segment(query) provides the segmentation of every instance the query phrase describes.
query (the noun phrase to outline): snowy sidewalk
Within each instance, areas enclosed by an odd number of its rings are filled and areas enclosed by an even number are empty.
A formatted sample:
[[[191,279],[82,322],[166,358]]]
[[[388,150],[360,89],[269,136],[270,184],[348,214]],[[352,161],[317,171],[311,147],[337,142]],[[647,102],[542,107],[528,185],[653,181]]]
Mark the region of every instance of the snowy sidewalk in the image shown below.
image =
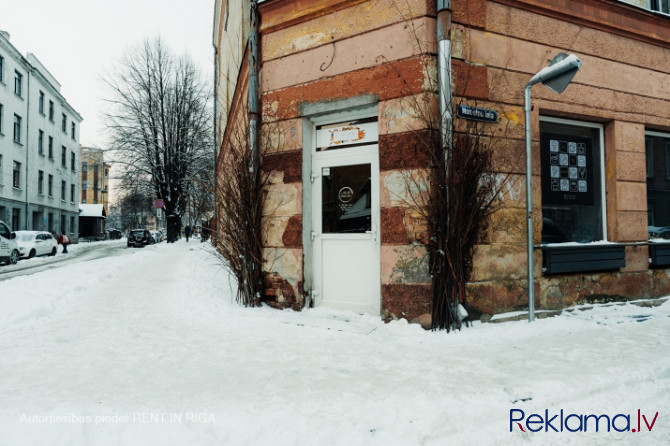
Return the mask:
[[[298,312],[241,308],[234,304],[229,279],[205,244],[183,241],[128,251],[129,254],[72,265],[0,283],[0,446],[53,445],[403,445],[628,444],[663,445],[670,436],[670,303],[644,310],[647,319],[636,323],[631,305],[614,306],[527,323],[483,324],[452,334],[427,332],[402,320],[385,325],[377,318],[321,309]],[[550,432],[525,433],[509,422],[512,409],[530,413],[623,414],[659,414],[651,432]]]

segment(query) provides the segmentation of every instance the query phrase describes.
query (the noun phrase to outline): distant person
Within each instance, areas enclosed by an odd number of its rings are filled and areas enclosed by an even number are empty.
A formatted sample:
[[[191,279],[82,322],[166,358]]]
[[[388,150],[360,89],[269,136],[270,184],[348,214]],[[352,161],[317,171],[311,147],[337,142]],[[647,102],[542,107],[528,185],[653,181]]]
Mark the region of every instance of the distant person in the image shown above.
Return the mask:
[[[189,238],[191,233],[191,229],[189,225],[187,225],[184,230],[185,237],[187,242],[189,241]]]
[[[63,254],[68,253],[67,248],[67,247],[70,243],[71,242],[69,236],[63,232],[62,232],[57,241],[58,244],[63,246],[63,250],[62,252]]]

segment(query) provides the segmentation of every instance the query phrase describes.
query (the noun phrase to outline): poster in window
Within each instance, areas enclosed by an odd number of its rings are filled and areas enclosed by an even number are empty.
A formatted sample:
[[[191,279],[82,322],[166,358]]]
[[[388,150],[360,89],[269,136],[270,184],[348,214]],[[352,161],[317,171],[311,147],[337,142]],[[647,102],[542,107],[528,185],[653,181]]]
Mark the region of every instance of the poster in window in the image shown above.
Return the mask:
[[[594,205],[595,189],[593,167],[594,162],[592,150],[592,139],[561,134],[542,133],[541,141],[542,195],[543,205]]]

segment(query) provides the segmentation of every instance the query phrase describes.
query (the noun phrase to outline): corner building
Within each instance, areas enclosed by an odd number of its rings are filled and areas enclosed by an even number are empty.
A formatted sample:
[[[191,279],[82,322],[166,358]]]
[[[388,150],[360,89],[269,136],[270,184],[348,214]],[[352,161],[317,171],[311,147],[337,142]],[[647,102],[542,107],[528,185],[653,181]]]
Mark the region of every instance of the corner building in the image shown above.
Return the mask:
[[[499,135],[494,156],[495,174],[509,179],[501,193],[501,205],[492,216],[475,254],[467,293],[470,312],[491,314],[527,308],[524,107],[524,88],[530,79],[560,52],[576,54],[584,64],[564,93],[559,95],[538,84],[532,90],[532,171],[536,309],[555,309],[590,300],[654,297],[670,293],[665,244],[649,240],[650,229],[670,226],[670,87],[670,18],[663,2],[600,0],[451,0],[377,0],[323,1],[267,0],[260,2],[260,93],[263,130],[277,135],[266,148],[263,169],[270,174],[263,234],[268,302],[278,307],[301,307],[306,303],[409,319],[430,312],[430,278],[426,245],[427,227],[408,196],[408,178],[418,188],[428,161],[418,150],[430,117],[438,119],[437,73],[438,69],[437,16],[447,31],[453,131],[465,131],[468,117],[455,114],[458,105],[497,112],[497,121],[488,124]],[[248,90],[248,58],[245,51],[249,28],[246,1],[234,11],[218,1],[213,29],[217,56],[217,138],[223,151],[234,119],[242,119]]]

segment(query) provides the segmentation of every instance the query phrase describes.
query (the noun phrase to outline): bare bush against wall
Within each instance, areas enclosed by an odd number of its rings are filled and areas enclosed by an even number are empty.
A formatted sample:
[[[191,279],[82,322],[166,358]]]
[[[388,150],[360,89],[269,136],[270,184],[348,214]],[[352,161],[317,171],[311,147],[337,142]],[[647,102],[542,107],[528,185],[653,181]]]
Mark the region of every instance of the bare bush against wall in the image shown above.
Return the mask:
[[[269,178],[269,174],[261,170],[263,156],[269,144],[269,137],[261,139],[259,146],[259,153],[253,153],[249,147],[249,128],[244,121],[234,123],[229,122],[225,138],[217,160],[216,201],[217,226],[214,241],[217,250],[225,260],[227,268],[236,278],[237,286],[236,301],[245,306],[259,306],[264,293],[263,272],[262,227],[263,210]]]

